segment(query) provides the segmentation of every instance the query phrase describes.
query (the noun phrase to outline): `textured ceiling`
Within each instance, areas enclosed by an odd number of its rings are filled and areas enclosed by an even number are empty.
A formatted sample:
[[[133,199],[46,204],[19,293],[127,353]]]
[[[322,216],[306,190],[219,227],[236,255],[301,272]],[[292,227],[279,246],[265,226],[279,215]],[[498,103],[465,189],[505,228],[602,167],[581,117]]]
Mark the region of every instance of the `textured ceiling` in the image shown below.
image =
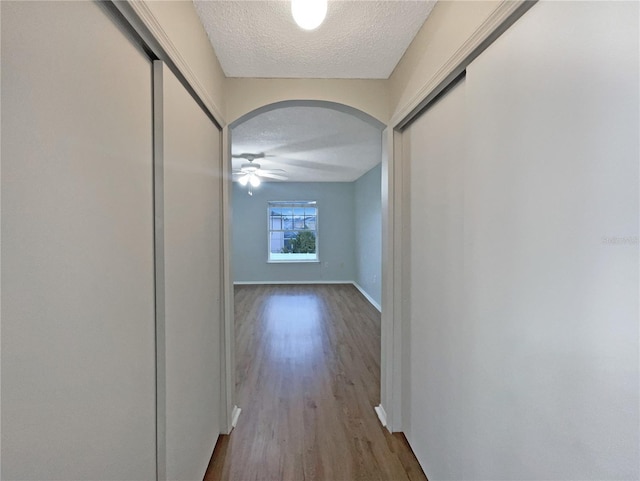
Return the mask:
[[[388,78],[434,6],[436,0],[391,0],[381,1],[359,0],[329,0],[327,16],[323,24],[314,31],[304,31],[296,25],[291,15],[290,2],[282,0],[255,1],[195,0],[194,4],[224,71],[227,77],[294,78],[360,78],[384,79]]]
[[[321,107],[295,106],[282,108],[259,114],[232,129],[232,154],[249,153],[265,153],[266,157],[255,161],[264,169],[284,169],[289,181],[301,182],[318,181],[346,182],[355,180],[379,163],[381,159],[381,130],[353,115],[339,111]],[[238,169],[246,160],[233,158],[233,169]]]

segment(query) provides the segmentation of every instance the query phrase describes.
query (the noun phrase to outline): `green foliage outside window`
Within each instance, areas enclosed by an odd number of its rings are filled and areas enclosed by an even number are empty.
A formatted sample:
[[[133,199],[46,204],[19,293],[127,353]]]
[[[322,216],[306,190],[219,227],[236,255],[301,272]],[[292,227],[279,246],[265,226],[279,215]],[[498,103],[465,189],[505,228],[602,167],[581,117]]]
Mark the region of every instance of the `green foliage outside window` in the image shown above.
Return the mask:
[[[282,253],[316,253],[316,239],[314,231],[304,230],[300,230],[297,234],[282,250]]]

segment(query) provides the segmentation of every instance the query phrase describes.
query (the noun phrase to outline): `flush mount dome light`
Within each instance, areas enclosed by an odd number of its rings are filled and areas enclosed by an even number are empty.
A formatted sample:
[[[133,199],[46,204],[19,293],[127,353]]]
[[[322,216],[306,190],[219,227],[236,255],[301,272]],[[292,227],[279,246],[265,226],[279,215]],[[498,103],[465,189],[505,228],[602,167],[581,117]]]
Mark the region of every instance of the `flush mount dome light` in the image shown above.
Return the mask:
[[[300,27],[306,30],[312,30],[318,27],[323,21],[327,12],[327,0],[291,0],[291,9],[293,18]]]

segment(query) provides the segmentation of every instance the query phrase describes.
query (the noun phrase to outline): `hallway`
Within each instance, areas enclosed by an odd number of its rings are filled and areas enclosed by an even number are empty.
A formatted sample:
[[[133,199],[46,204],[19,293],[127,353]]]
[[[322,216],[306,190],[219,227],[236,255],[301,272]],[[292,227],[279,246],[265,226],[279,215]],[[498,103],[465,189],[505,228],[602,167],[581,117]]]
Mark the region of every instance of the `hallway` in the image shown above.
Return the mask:
[[[221,480],[426,480],[402,433],[391,435],[379,422],[372,407],[379,404],[380,382],[380,315],[352,285],[245,285],[235,287],[237,383],[239,407],[243,409],[237,426],[230,436],[221,436],[205,478],[206,481]]]

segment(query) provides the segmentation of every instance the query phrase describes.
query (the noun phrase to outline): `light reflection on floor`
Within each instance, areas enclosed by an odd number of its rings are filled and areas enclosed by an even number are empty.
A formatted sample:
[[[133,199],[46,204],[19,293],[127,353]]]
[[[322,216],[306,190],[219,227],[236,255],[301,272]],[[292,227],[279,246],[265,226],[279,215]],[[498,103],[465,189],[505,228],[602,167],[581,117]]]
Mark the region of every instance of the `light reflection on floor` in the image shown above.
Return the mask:
[[[285,361],[308,362],[315,360],[322,354],[321,305],[317,297],[308,295],[284,295],[274,295],[269,298],[265,311],[265,331],[270,358],[275,361]]]

